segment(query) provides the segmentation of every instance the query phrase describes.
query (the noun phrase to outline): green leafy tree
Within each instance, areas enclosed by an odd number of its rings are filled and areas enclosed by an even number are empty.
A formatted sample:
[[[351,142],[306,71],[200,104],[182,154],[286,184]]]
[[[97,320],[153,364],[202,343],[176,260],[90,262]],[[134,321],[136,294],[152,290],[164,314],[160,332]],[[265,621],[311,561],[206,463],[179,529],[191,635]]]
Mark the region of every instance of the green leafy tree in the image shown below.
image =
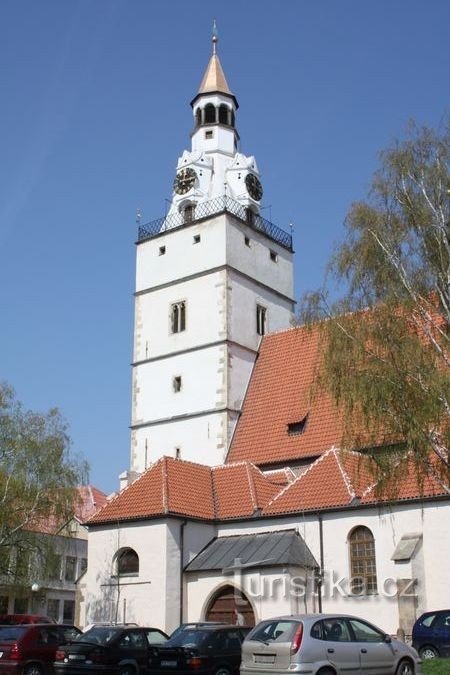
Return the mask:
[[[448,485],[450,418],[449,335],[450,316],[449,121],[448,117],[438,130],[409,125],[405,140],[397,141],[380,155],[380,166],[374,176],[368,198],[351,206],[345,222],[345,235],[330,261],[324,287],[318,292],[307,294],[302,300],[300,320],[307,323],[320,321],[322,333],[324,358],[317,385],[328,390],[342,412],[344,423],[344,445],[356,449],[379,448],[373,453],[381,477],[393,477],[405,467],[399,460],[407,452],[419,478],[429,470],[437,471]],[[338,301],[330,301],[333,285],[346,290]]]
[[[87,465],[71,456],[67,426],[57,409],[52,409],[44,414],[24,410],[11,387],[0,383],[0,578],[2,583],[20,586],[28,584],[31,578],[51,576],[55,558],[51,535],[68,522],[73,515],[77,497],[76,486],[81,483],[86,474]]]

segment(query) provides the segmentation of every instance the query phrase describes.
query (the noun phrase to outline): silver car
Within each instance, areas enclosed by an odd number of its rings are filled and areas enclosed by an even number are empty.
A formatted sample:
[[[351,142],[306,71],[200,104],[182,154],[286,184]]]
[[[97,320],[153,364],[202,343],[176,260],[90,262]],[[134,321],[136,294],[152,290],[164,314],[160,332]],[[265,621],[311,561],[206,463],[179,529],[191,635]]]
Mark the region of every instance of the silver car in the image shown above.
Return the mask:
[[[296,673],[315,675],[369,674],[374,675],[418,675],[422,672],[420,659],[416,651],[401,641],[396,640],[363,619],[345,615],[318,614],[314,615],[295,615],[273,618],[260,622],[245,638],[242,649],[241,675],[289,675]]]

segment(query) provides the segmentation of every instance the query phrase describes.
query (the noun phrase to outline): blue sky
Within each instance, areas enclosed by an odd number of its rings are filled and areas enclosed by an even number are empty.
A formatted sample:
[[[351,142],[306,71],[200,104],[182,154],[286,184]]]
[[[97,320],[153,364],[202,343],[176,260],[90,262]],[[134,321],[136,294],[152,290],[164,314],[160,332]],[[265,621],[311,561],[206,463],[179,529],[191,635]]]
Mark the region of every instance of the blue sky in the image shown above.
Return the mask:
[[[263,177],[265,216],[284,229],[293,222],[296,254],[296,295],[319,286],[334,243],[342,234],[342,223],[351,202],[364,196],[377,163],[377,152],[403,133],[409,118],[436,127],[449,106],[450,62],[450,3],[446,0],[227,0],[1,0],[0,5],[0,75],[2,99],[0,110],[0,287],[1,291],[0,378],[12,384],[26,406],[42,411],[58,405],[70,425],[74,451],[83,455],[91,464],[91,482],[107,492],[117,488],[117,475],[128,466],[135,240],[135,212],[140,207],[145,222],[163,216],[179,153],[188,146],[192,122],[189,102],[196,93],[211,52],[211,25],[215,16],[219,27],[219,54],[230,86],[240,102],[237,120],[242,152],[255,155]]]

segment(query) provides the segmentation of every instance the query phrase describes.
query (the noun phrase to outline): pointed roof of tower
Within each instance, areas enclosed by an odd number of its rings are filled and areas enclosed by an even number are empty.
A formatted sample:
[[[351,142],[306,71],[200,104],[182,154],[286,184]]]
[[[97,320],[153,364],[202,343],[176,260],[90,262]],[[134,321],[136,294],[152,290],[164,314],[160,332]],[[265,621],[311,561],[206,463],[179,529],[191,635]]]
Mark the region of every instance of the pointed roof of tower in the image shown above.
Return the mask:
[[[215,92],[221,93],[231,97],[235,101],[236,107],[238,106],[236,98],[230,89],[221,64],[217,51],[218,36],[217,33],[216,22],[214,21],[212,42],[213,44],[213,52],[210,59],[204,74],[197,94],[193,100],[191,105],[196,101],[199,96],[210,93]]]

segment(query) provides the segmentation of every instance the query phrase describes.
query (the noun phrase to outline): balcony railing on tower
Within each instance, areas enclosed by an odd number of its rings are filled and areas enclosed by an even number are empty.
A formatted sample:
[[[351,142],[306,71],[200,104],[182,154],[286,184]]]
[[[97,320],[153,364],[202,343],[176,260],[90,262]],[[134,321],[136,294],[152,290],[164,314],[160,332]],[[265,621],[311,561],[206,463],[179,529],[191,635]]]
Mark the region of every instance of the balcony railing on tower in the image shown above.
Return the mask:
[[[189,204],[187,208],[179,213],[169,215],[139,226],[138,231],[138,243],[142,242],[153,238],[167,231],[183,227],[215,215],[226,213],[232,214],[236,218],[292,252],[292,235],[286,232],[250,209],[231,198],[225,195],[209,201],[196,204]]]

